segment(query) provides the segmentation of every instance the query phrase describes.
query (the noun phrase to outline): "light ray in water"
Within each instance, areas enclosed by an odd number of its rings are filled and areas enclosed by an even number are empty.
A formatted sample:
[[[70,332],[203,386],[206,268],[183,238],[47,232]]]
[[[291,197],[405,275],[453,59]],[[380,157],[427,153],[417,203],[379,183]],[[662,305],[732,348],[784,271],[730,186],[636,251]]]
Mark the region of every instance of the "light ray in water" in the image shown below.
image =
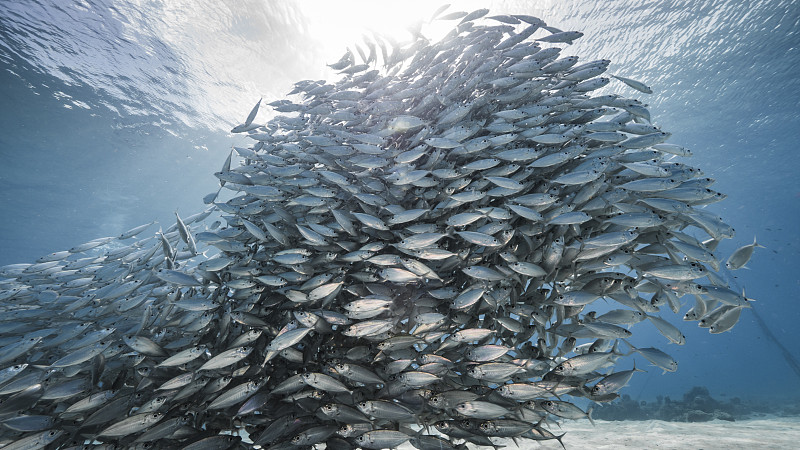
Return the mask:
[[[343,48],[349,48],[360,58],[356,44],[369,56],[370,49],[363,38],[367,37],[371,43],[376,35],[397,42],[406,42],[412,39],[412,30],[417,30],[440,5],[435,2],[420,0],[414,0],[399,2],[378,2],[366,0],[335,2],[320,0],[298,2],[298,7],[309,20],[308,25],[309,31],[326,50],[329,62],[333,62],[340,57]],[[427,36],[432,38],[447,30],[447,25],[439,23],[425,31]]]
[[[762,332],[780,351],[785,361],[798,377],[800,377],[800,362],[797,358],[774,334],[770,328],[765,322],[757,310],[758,306],[753,306],[751,309],[754,317],[759,328]],[[728,268],[722,265],[719,272],[723,275],[730,286],[737,292],[744,292]]]

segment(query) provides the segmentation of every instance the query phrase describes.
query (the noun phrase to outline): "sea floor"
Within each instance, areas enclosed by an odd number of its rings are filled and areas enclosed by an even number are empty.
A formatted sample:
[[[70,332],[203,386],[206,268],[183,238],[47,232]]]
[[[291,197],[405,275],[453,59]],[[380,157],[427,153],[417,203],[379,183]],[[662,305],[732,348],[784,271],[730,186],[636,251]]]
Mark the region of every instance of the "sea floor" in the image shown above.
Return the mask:
[[[585,420],[562,424],[563,430],[568,433],[562,440],[567,450],[594,449],[679,449],[683,450],[694,449],[800,449],[800,417],[767,417],[757,419],[739,420],[734,422],[718,420],[700,423],[670,422],[657,420],[639,421],[595,421],[596,427]],[[554,449],[562,448],[557,441],[548,441],[540,445],[534,444],[529,448]],[[514,442],[508,442],[510,448],[514,448]],[[555,434],[557,429],[551,429]]]
[[[700,423],[670,422],[657,420],[639,421],[609,421],[595,420],[595,427],[586,420],[563,422],[560,432],[556,426],[549,429],[558,436],[566,431],[563,442],[567,450],[632,449],[674,449],[679,450],[744,449],[800,449],[800,417],[765,417],[756,419],[738,420],[734,422],[718,420]],[[563,449],[556,440],[543,442],[521,441],[519,449]],[[509,450],[518,448],[510,439],[501,443]],[[399,448],[409,450],[413,449],[409,442]]]

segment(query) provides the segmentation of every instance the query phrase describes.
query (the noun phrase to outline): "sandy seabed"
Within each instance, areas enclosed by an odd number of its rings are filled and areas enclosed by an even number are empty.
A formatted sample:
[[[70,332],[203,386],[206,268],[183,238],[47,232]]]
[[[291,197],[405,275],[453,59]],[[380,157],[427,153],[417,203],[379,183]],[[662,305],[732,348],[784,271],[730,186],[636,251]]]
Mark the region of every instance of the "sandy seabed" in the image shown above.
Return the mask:
[[[752,419],[732,422],[718,420],[700,423],[670,422],[656,420],[644,421],[595,421],[595,428],[587,421],[562,424],[563,429],[568,434],[562,439],[568,450],[589,449],[617,449],[622,448],[641,449],[800,449],[800,417],[776,417],[774,418]],[[548,449],[562,448],[557,442],[547,442],[540,446],[532,446]]]
[[[700,423],[670,422],[657,420],[641,421],[609,421],[595,420],[596,426],[592,426],[587,420],[564,422],[560,431],[555,427],[550,427],[551,431],[559,435],[566,432],[563,442],[567,450],[596,449],[678,449],[682,450],[701,449],[800,449],[800,417],[757,418],[732,422],[717,420]],[[520,449],[563,449],[556,440],[538,443],[526,440],[520,442]],[[510,440],[504,440],[501,445],[505,445],[510,450],[518,447]],[[399,449],[414,448],[407,442]]]

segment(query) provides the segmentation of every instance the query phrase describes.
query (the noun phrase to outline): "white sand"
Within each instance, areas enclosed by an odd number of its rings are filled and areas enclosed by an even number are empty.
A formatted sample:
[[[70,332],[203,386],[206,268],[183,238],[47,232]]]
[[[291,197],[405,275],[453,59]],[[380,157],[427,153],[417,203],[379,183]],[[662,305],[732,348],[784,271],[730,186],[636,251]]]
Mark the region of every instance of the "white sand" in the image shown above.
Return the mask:
[[[567,432],[563,440],[567,450],[636,449],[714,450],[719,449],[743,450],[758,449],[800,449],[800,417],[775,417],[736,421],[732,422],[718,420],[701,423],[668,422],[656,420],[642,421],[609,421],[595,420],[596,426],[592,426],[587,420],[569,421],[564,422],[560,431],[556,426],[549,429],[557,435]],[[557,441],[542,441],[541,444],[528,440],[522,440],[520,448],[526,449],[563,449]],[[513,450],[518,447],[510,440],[497,440],[509,450]],[[403,450],[414,450],[410,443],[406,443],[399,448]]]
[[[592,449],[682,449],[800,449],[800,417],[777,417],[731,422],[718,420],[700,423],[667,422],[658,420],[640,421],[606,421],[596,420],[595,428],[586,420],[563,423],[561,433],[555,427],[550,430],[556,434],[567,433],[563,440],[567,450]],[[522,445],[527,448],[562,449],[557,441],[548,441],[540,445]],[[514,443],[509,441],[509,448],[515,448]]]

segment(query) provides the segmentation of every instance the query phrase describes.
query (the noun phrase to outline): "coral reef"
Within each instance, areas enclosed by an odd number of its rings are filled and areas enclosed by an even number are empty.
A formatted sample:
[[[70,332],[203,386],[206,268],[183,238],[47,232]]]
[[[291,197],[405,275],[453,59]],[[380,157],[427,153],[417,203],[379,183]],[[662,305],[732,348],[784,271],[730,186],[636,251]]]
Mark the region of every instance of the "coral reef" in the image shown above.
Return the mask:
[[[594,419],[611,420],[660,420],[676,422],[704,422],[714,420],[734,421],[753,418],[766,415],[787,416],[795,416],[800,415],[800,400],[796,399],[783,401],[763,400],[751,400],[745,401],[738,397],[733,397],[723,400],[713,398],[706,386],[696,386],[685,392],[681,400],[674,400],[667,396],[658,395],[654,401],[638,401],[625,394],[612,402],[601,404],[594,407],[593,415]]]

